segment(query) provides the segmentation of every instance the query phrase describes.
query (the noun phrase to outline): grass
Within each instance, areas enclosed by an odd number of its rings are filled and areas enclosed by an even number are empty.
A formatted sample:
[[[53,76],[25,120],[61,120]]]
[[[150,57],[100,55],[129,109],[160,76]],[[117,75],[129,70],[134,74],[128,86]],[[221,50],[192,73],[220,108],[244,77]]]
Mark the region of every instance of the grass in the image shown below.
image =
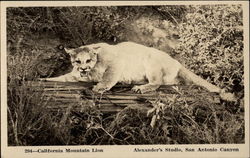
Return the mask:
[[[66,110],[60,109],[56,111],[49,111],[46,107],[51,104],[48,98],[45,98],[41,87],[40,91],[31,87],[25,80],[30,73],[34,74],[33,69],[35,67],[32,59],[29,60],[23,57],[15,56],[10,62],[8,57],[8,78],[8,137],[9,145],[14,146],[37,145],[115,145],[142,144],[193,144],[244,143],[245,134],[244,123],[244,106],[242,101],[236,102],[228,102],[220,101],[220,103],[214,103],[211,99],[213,97],[192,87],[187,90],[182,89],[178,87],[173,87],[174,95],[167,97],[159,97],[150,102],[152,108],[147,112],[143,109],[135,105],[127,107],[115,114],[109,114],[101,112],[98,105],[89,104],[78,106],[82,103],[69,105]],[[19,66],[13,64],[18,61]],[[20,60],[21,57],[26,60]]]

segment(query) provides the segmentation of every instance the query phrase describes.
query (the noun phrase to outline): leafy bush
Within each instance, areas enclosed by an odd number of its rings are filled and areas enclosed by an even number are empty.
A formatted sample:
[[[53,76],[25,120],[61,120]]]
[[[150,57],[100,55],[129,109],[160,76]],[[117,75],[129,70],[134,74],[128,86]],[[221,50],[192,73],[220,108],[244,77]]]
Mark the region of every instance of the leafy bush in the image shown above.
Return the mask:
[[[240,5],[203,5],[201,6],[190,6],[190,10],[186,15],[186,20],[179,26],[180,30],[180,44],[177,52],[182,58],[183,63],[197,74],[207,79],[211,82],[230,91],[243,93],[244,86],[243,77],[244,72],[243,63],[243,32],[242,9]]]

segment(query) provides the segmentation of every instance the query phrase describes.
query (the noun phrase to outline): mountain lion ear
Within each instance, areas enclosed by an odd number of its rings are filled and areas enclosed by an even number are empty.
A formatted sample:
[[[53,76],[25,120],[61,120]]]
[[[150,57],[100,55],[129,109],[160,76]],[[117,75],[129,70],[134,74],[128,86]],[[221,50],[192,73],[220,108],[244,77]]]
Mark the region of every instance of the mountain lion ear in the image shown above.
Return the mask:
[[[64,49],[67,54],[69,51],[69,49],[65,48]]]
[[[71,56],[76,54],[74,51],[74,49],[70,49],[64,48],[65,52]]]
[[[101,47],[99,46],[95,46],[97,47],[93,47],[93,50],[94,54],[99,54],[101,51]]]

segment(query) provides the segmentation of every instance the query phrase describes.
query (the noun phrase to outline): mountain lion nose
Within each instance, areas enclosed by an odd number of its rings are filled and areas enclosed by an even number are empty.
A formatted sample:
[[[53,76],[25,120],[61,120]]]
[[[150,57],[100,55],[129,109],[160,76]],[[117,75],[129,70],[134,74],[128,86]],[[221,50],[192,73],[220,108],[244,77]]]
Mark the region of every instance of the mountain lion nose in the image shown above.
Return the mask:
[[[82,72],[86,71],[87,68],[80,68],[82,67],[78,68],[78,71]]]

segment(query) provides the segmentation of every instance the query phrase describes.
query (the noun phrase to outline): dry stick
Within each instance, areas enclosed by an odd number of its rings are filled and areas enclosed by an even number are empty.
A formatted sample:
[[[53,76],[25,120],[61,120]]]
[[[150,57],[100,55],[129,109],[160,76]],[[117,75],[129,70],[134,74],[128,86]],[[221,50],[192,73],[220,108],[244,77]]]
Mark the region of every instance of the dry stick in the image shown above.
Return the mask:
[[[22,52],[20,50],[20,46],[23,40],[23,35],[19,34],[17,38],[18,38],[18,40],[16,46],[17,53],[18,53]]]
[[[77,28],[75,31],[77,32],[78,36],[81,40],[82,42],[86,43],[84,39],[80,34],[80,32],[79,34]],[[71,13],[73,12],[71,8],[67,8],[69,9]],[[81,31],[83,34],[82,30],[81,28]],[[88,21],[86,20],[85,20],[86,22]],[[72,36],[74,36],[73,33]],[[78,44],[77,41],[76,43]],[[85,26],[84,24],[83,26]],[[77,7],[76,6],[76,8],[77,8]],[[90,30],[90,32],[91,32],[91,31]]]
[[[32,20],[28,14],[25,14],[27,13],[20,8],[21,7],[17,7],[17,9],[21,11],[30,21],[33,21],[33,18]]]
[[[215,130],[214,128],[215,134],[215,138],[216,140],[215,139],[216,143],[219,143],[220,138],[219,133],[218,120],[218,116],[217,118],[216,112],[213,106],[211,106],[212,112],[213,110],[212,114],[214,118],[215,124]]]
[[[170,12],[166,10],[167,12],[175,22],[178,26],[179,24],[175,18],[174,18]]]
[[[15,122],[14,121],[9,108],[8,106],[7,109],[10,117],[11,123],[12,121],[12,126],[15,139],[16,144],[19,145],[19,143],[17,131],[17,127]]]
[[[54,23],[53,20],[52,15],[51,17],[51,12],[49,7],[46,7],[47,18],[49,19],[49,23],[52,24],[50,23]]]
[[[210,41],[210,43],[204,48],[206,49],[210,46],[212,45],[221,39],[223,34],[227,32],[228,31],[235,29],[238,29],[243,30],[243,28],[241,27],[229,27],[223,30],[225,31],[222,32],[216,37]],[[199,43],[199,45],[201,44],[203,43]]]
[[[35,22],[35,21],[41,17],[40,15],[38,16],[34,19],[35,20],[31,19],[33,21],[29,24],[28,28],[32,28],[31,27]]]
[[[63,19],[60,18],[60,19],[68,30],[71,34],[73,37],[73,39],[76,39],[75,35],[73,33],[66,23],[65,23]],[[65,17],[65,14],[61,11],[62,15],[63,13]]]
[[[103,131],[113,139],[115,138],[102,127],[100,127]]]
[[[197,124],[198,123],[194,121],[191,117],[186,114],[182,112],[180,113],[182,114],[188,118],[197,126],[200,126]]]
[[[94,126],[96,127],[91,127],[88,129],[101,129],[109,136],[113,139],[115,138],[102,127],[100,126]]]
[[[179,25],[178,21],[174,18],[170,12],[166,10],[166,11],[174,21],[178,26],[179,26]],[[167,18],[167,16],[160,11],[155,7],[151,7],[158,12],[158,13]]]
[[[217,144],[219,143],[220,139],[219,131],[218,120],[219,120],[216,114],[216,111],[213,105],[208,106],[211,108],[213,117],[214,117],[215,126],[214,130],[215,134],[215,140]]]

